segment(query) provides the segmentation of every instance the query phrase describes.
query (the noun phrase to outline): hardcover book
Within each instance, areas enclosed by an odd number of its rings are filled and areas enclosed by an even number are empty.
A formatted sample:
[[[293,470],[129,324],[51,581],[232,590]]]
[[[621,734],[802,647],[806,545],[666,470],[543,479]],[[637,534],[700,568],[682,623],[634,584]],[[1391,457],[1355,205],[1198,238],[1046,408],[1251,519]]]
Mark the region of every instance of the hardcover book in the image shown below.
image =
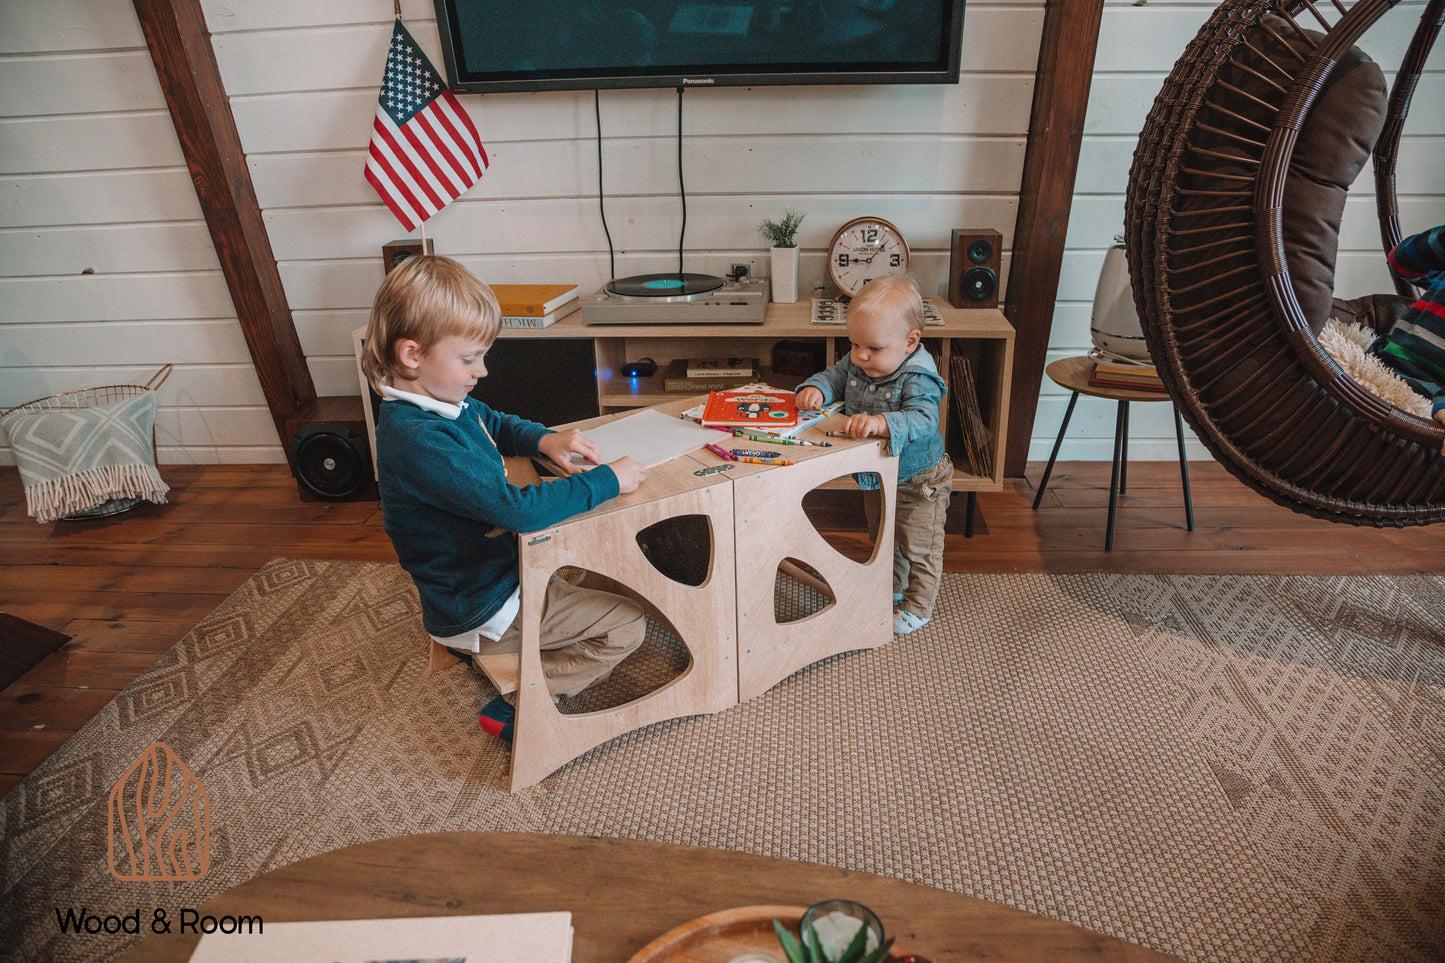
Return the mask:
[[[579,310],[581,306],[580,300],[574,299],[551,311],[539,316],[510,314],[503,314],[500,320],[500,327],[525,328],[544,328],[550,326],[562,318],[566,317]]]
[[[729,357],[731,358],[692,359],[687,362],[686,373],[688,378],[729,377],[743,377],[756,379],[756,359],[741,357]]]
[[[754,369],[739,376],[717,376],[695,377],[687,373],[688,361],[680,359],[668,363],[664,376],[664,390],[670,392],[691,392],[696,393],[737,388],[757,381],[760,373]]]
[[[725,427],[773,429],[797,426],[798,412],[793,392],[764,385],[749,385],[739,388],[711,392],[705,405],[701,421],[704,425]]]
[[[574,284],[491,284],[503,316],[525,316],[538,317],[546,315],[569,302],[579,299],[579,286]]]

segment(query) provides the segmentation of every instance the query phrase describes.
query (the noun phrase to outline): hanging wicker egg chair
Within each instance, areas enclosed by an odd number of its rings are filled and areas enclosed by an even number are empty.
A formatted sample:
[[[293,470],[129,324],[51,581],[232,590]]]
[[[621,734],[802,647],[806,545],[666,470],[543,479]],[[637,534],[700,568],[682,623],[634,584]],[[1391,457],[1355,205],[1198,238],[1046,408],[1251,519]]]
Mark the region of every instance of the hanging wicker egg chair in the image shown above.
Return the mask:
[[[1126,250],[1138,314],[1155,364],[1178,408],[1214,457],[1252,489],[1296,511],[1334,521],[1381,526],[1422,525],[1445,519],[1445,427],[1387,404],[1346,376],[1316,340],[1331,312],[1338,227],[1349,185],[1373,151],[1381,238],[1387,251],[1401,240],[1395,194],[1395,155],[1415,84],[1445,15],[1445,0],[1428,2],[1388,95],[1379,68],[1354,45],[1398,0],[1319,3],[1282,0],[1227,0],[1212,15],[1171,71],[1148,116],[1131,167],[1127,197]],[[1383,332],[1393,319],[1388,310],[1361,314]],[[1392,296],[1371,300],[1381,306],[1400,300]]]

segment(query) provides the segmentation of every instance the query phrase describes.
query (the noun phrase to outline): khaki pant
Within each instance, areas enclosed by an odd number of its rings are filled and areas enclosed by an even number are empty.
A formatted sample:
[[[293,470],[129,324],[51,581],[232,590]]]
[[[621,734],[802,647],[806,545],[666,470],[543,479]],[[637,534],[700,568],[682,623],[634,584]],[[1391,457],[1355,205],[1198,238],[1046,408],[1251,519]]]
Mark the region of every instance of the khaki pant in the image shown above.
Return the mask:
[[[893,593],[904,596],[899,608],[924,618],[931,618],[941,578],[945,540],[944,528],[952,490],[953,464],[945,453],[935,465],[898,484],[896,501],[893,567]],[[876,539],[881,520],[881,497],[864,498],[865,512],[870,530]]]
[[[549,582],[540,627],[541,666],[551,694],[573,696],[609,675],[614,667],[640,646],[646,631],[646,616],[643,608],[631,599],[608,592],[576,586],[554,576]],[[520,618],[509,627],[500,640],[479,639],[482,654],[518,653],[520,649]]]

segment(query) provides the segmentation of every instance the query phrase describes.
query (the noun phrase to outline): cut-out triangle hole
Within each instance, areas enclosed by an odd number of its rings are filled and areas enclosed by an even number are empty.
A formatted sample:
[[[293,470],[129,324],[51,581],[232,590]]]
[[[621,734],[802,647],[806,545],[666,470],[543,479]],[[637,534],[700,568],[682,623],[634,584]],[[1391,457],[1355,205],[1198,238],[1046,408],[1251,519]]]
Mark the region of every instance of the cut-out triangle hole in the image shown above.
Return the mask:
[[[775,580],[774,617],[777,624],[784,625],[811,617],[833,605],[836,601],[836,594],[825,578],[812,567],[795,558],[785,558],[779,565]]]
[[[640,646],[614,667],[608,676],[574,696],[562,696],[557,699],[557,710],[565,715],[599,711],[627,704],[657,691],[685,673],[693,663],[692,654],[671,623],[643,603],[648,612],[646,633]],[[638,594],[619,582],[584,569],[568,567],[559,570],[557,575],[570,582],[642,601]]]
[[[637,533],[636,540],[645,558],[664,576],[679,583],[695,587],[702,586],[707,580],[712,565],[714,542],[710,517],[700,514],[690,514],[663,519]]]
[[[868,562],[875,556],[878,539],[878,528],[883,500],[878,488],[860,488],[855,476],[851,474],[836,478],[813,489],[803,499],[804,512],[810,523],[828,546],[854,562]],[[877,486],[882,482],[876,473],[859,473],[868,485]],[[892,524],[891,518],[885,521]]]

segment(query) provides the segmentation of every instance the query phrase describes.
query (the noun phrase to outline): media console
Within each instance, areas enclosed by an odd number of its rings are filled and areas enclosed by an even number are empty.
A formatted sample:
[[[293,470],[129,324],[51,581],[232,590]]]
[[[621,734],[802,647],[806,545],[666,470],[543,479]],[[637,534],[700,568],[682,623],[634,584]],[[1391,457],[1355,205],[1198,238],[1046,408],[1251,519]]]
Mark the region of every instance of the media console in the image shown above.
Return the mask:
[[[824,366],[832,364],[849,350],[843,326],[812,324],[810,298],[794,303],[769,303],[762,324],[584,324],[580,310],[546,328],[503,328],[500,335],[513,359],[525,355],[522,342],[537,342],[539,351],[555,340],[591,341],[598,415],[679,400],[686,395],[664,391],[664,375],[669,361],[687,358],[753,356],[764,366],[763,379],[778,387],[796,387],[807,375],[774,373],[767,366],[779,341],[802,341],[821,345]],[[955,391],[950,373],[954,356],[968,358],[973,374],[979,411],[989,436],[992,465],[988,472],[978,471],[966,454],[953,400],[946,397],[940,419],[948,450],[956,468],[954,492],[1001,491],[1015,333],[999,309],[958,309],[935,297],[942,324],[927,327],[924,341]],[[658,373],[645,377],[627,377],[620,373],[625,362],[650,356],[658,365]],[[587,378],[576,363],[572,371],[545,370],[545,365],[530,374],[536,379]],[[368,435],[374,439],[373,405],[365,404]],[[360,380],[360,346],[364,328],[353,333]],[[499,400],[503,409],[529,417],[523,405],[512,407]],[[359,380],[363,399],[370,396],[366,382]]]

